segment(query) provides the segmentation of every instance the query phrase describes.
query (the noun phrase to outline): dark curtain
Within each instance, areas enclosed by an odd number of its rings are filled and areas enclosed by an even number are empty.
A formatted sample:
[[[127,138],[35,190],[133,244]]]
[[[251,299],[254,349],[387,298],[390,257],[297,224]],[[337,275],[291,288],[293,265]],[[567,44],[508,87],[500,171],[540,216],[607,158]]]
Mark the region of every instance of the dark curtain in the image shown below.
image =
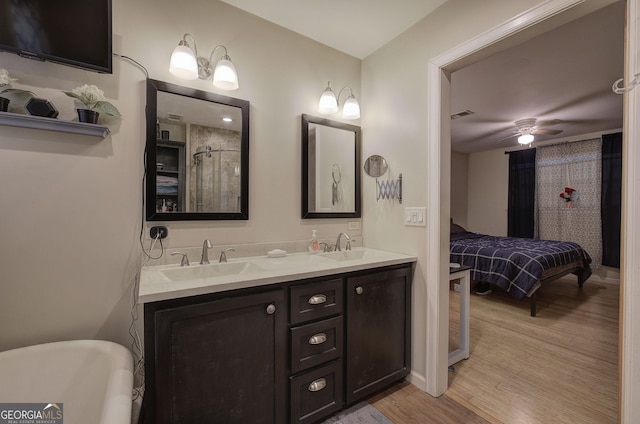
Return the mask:
[[[533,238],[534,234],[535,190],[535,165],[536,149],[527,149],[519,151],[509,152],[509,173],[508,196],[508,236],[515,237]]]
[[[621,195],[622,173],[622,133],[611,134],[603,135],[602,152],[602,186],[601,203],[603,255],[602,260],[603,265],[620,268],[620,247],[621,241],[620,237],[621,227]]]

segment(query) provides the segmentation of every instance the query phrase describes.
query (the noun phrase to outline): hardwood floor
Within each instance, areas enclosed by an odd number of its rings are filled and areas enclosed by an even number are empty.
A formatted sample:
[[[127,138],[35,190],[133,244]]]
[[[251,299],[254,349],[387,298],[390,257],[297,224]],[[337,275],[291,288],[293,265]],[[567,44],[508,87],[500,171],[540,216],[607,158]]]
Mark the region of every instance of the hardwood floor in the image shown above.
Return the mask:
[[[515,300],[506,293],[494,290],[489,296],[471,296],[470,348],[471,357],[455,365],[455,371],[449,373],[449,390],[439,398],[432,397],[408,383],[397,385],[368,400],[395,424],[414,423],[428,424],[469,423],[537,424],[605,424],[617,422],[617,362],[619,285],[587,281],[582,289],[578,288],[575,278],[571,276],[546,285],[538,292],[538,312],[535,318],[529,316],[529,302]],[[451,318],[458,314],[457,293],[451,292]],[[451,339],[457,338],[457,322],[452,319]]]

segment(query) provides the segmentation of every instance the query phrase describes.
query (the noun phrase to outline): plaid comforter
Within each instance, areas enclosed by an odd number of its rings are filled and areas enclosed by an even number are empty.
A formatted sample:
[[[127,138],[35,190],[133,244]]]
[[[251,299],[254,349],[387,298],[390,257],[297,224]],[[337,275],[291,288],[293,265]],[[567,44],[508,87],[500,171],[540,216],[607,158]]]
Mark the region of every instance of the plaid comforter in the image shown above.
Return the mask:
[[[559,241],[539,240],[509,237],[500,237],[471,233],[453,233],[450,240],[450,262],[457,263],[471,267],[471,279],[495,284],[519,299],[531,294],[543,272],[548,269],[578,262],[584,270],[590,272],[589,264],[591,259],[586,251],[578,243]]]

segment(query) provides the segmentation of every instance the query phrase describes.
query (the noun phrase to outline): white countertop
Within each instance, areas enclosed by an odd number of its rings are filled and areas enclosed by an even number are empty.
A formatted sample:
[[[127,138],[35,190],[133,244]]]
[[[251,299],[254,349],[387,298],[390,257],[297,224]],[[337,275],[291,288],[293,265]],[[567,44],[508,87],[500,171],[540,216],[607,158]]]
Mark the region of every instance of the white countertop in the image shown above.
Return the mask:
[[[229,260],[227,264],[220,264],[212,261],[210,265],[201,265],[197,264],[186,267],[174,265],[145,266],[141,268],[138,303],[146,303],[171,299],[286,282],[400,264],[415,262],[417,257],[398,253],[366,248],[355,248],[349,251],[313,254],[307,253],[295,253],[279,258],[270,258],[266,256],[259,256]],[[231,274],[223,275],[225,270],[234,270]],[[329,259],[338,256],[343,260]],[[344,255],[350,256],[344,260]]]

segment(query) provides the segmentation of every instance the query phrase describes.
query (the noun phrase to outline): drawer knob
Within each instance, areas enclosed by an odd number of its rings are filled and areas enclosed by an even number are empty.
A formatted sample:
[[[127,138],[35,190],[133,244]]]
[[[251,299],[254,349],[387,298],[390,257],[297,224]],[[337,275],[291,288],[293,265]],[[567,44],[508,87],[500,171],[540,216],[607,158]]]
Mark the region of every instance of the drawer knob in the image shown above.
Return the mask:
[[[309,297],[308,303],[311,305],[317,305],[325,303],[327,300],[326,296],[322,294],[317,294],[319,295],[315,295],[310,298]]]
[[[319,333],[310,337],[309,342],[309,344],[314,345],[318,345],[324,343],[327,339],[327,335],[324,333]]]
[[[314,381],[309,385],[308,390],[311,392],[316,392],[321,390],[325,388],[327,383],[325,378],[321,378]]]
[[[355,292],[356,290],[356,294],[361,295],[363,292],[364,291],[362,287],[361,286],[357,286],[359,287],[356,287]]]
[[[266,312],[270,315],[274,314],[276,310],[276,306],[273,304],[269,304],[266,309]]]

